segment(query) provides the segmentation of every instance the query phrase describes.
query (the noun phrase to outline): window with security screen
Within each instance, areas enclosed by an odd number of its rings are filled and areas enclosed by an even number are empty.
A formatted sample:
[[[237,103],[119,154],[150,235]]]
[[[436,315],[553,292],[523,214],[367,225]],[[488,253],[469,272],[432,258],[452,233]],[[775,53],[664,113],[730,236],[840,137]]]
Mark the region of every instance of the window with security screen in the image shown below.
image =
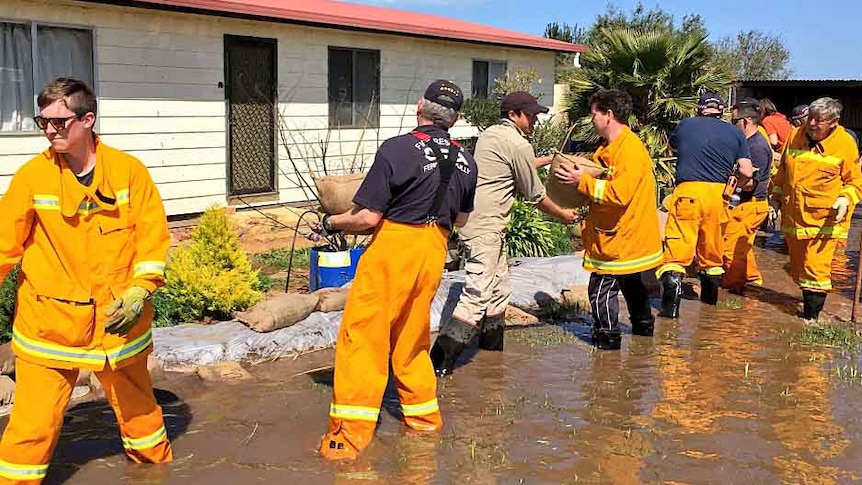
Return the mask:
[[[328,85],[329,127],[334,128],[379,128],[380,102],[380,51],[330,47],[328,57]]]
[[[92,30],[75,28],[50,26],[30,23],[0,22],[0,132],[34,131],[36,127],[32,118],[37,114],[36,97],[43,87],[58,77],[72,77],[82,80],[94,90],[93,35]]]

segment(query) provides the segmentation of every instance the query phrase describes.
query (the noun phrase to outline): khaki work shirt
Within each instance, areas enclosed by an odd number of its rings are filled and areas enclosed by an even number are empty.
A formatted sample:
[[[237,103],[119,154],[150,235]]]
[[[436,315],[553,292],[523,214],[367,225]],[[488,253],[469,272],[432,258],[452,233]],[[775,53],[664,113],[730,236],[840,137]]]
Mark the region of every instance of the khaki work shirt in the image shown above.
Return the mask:
[[[520,194],[527,203],[538,204],[546,195],[544,186],[538,176],[535,166],[535,153],[525,134],[512,122],[504,119],[500,123],[489,128],[479,135],[474,155],[478,169],[478,179],[474,203],[475,207],[465,226],[459,229],[459,233],[463,239],[469,239],[479,235],[494,232],[503,232],[509,222],[511,209],[516,191]]]

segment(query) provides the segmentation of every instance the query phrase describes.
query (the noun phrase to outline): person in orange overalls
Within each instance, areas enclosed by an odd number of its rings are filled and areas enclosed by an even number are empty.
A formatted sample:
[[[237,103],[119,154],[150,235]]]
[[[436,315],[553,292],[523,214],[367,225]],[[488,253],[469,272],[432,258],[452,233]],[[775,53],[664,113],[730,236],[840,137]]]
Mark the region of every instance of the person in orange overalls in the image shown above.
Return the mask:
[[[757,231],[769,214],[769,204],[767,198],[769,181],[771,176],[772,151],[768,143],[759,132],[760,113],[756,99],[743,99],[731,108],[731,123],[737,126],[745,135],[755,172],[748,187],[743,187],[739,204],[730,210],[728,223],[724,233],[724,274],[721,285],[734,293],[742,294],[747,284],[762,286],[763,281],[754,256],[753,246]]]
[[[85,82],[61,77],[44,88],[37,98],[40,114],[34,119],[52,145],[18,170],[0,204],[0,280],[20,261],[16,312],[13,325],[12,347],[16,357],[16,395],[10,420],[0,441],[0,483],[39,484],[45,476],[63,424],[63,417],[80,369],[94,370],[115,413],[127,457],[137,463],[164,463],[173,459],[161,411],[154,397],[146,357],[151,353],[153,308],[150,296],[164,281],[165,262],[170,243],[166,216],[159,194],[144,165],[134,157],[105,145],[93,132],[97,108],[95,96]]]
[[[606,141],[594,154],[592,159],[609,169],[608,175],[596,179],[580,169],[560,167],[554,174],[564,183],[576,185],[577,190],[591,198],[582,233],[585,250],[583,267],[591,273],[588,291],[594,321],[593,340],[598,349],[620,349],[621,339],[618,319],[619,307],[618,295],[621,289],[627,303],[633,335],[653,336],[655,323],[642,273],[661,265],[663,255],[656,198],[656,185],[652,160],[643,142],[626,124],[632,109],[632,100],[628,93],[617,90],[603,90],[594,94],[589,100],[595,132]]]
[[[448,235],[454,226],[463,226],[472,210],[477,180],[477,166],[471,155],[450,138],[448,131],[458,119],[463,100],[461,89],[447,80],[437,80],[429,85],[417,108],[418,127],[410,133],[389,139],[382,144],[369,171],[354,198],[354,209],[342,214],[324,216],[316,232],[326,236],[340,232],[359,234],[374,230],[374,237],[360,260],[347,299],[336,346],[333,393],[329,416],[329,430],[320,443],[319,453],[328,460],[354,459],[371,442],[378,419],[391,364],[405,425],[417,431],[440,431],[442,420],[436,395],[437,381],[429,354],[431,304],[441,281],[446,256]]]
[[[665,242],[663,264],[655,271],[662,284],[662,302],[659,315],[668,318],[678,318],[682,289],[682,279],[696,255],[701,283],[700,301],[713,305],[717,304],[719,287],[724,270],[722,248],[724,226],[728,222],[727,204],[723,199],[724,188],[736,165],[739,177],[747,179],[754,175],[749,150],[743,134],[735,127],[719,119],[724,109],[724,102],[717,93],[704,93],[698,101],[698,116],[682,120],[670,136],[669,144],[677,153],[676,187],[666,203],[669,213],[665,228]]]
[[[862,173],[857,163],[858,151],[855,141],[839,124],[842,107],[839,101],[825,96],[809,104],[807,124],[794,129],[789,138],[778,173],[774,176],[773,203],[780,206],[782,217],[781,232],[785,235],[790,255],[790,275],[802,290],[804,320],[817,320],[823,308],[828,291],[832,289],[831,264],[838,242],[848,237],[851,213],[862,196]]]

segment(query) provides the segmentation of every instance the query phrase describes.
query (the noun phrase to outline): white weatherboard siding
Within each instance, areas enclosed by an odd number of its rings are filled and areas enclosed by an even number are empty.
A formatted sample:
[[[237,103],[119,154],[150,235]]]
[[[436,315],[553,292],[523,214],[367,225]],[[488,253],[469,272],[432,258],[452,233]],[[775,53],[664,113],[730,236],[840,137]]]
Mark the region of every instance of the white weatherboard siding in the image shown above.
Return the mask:
[[[106,143],[136,155],[149,167],[170,216],[201,212],[213,203],[227,203],[226,101],[219,83],[224,81],[224,34],[278,39],[279,118],[287,148],[279,139],[278,195],[262,202],[296,202],[308,199],[297,186],[297,178],[288,156],[288,147],[300,170],[321,172],[320,142],[328,137],[327,168],[336,172],[351,165],[368,167],[379,144],[387,138],[414,128],[415,104],[429,81],[439,78],[453,79],[467,94],[471,91],[472,59],[507,61],[509,70],[532,68],[539,71],[544,104],[553,105],[554,54],[549,52],[356,32],[120,7],[63,0],[5,0],[0,3],[0,19],[93,28],[95,34],[96,89],[99,100],[98,131]],[[327,77],[329,46],[379,50],[381,63],[381,128],[328,130]],[[41,134],[1,133],[0,138],[0,194],[6,191],[12,175],[23,163],[48,145]],[[452,131],[455,137],[472,136],[476,130],[461,120]]]

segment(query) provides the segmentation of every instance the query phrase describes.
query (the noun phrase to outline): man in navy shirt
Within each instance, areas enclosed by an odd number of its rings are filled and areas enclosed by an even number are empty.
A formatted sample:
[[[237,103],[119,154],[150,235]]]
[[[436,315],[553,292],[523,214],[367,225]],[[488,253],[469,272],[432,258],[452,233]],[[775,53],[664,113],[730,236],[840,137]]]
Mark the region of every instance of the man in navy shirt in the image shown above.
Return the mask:
[[[753,173],[748,146],[742,132],[737,128],[721,120],[724,104],[720,96],[714,93],[704,93],[698,101],[698,116],[682,120],[670,137],[669,144],[677,154],[676,187],[666,203],[669,214],[665,230],[665,245],[663,263],[656,272],[663,285],[662,302],[659,316],[677,319],[682,291],[682,280],[686,270],[696,256],[701,282],[700,301],[713,305],[717,304],[719,286],[724,272],[722,249],[723,236],[722,227],[728,220],[727,205],[723,198],[724,188],[737,163],[738,175],[747,180]]]
[[[724,244],[724,266],[725,272],[721,285],[732,292],[741,294],[747,284],[762,286],[762,276],[757,267],[753,251],[753,244],[758,229],[769,214],[769,203],[767,198],[772,158],[772,152],[768,142],[758,132],[761,118],[757,99],[744,99],[733,106],[731,114],[731,123],[738,127],[746,138],[755,172],[747,187],[743,187],[739,204],[730,211],[730,219],[725,229]]]
[[[436,376],[428,353],[430,346],[430,305],[441,281],[447,248],[447,238],[453,226],[462,226],[472,210],[477,178],[477,166],[471,155],[450,138],[448,130],[457,121],[464,97],[459,87],[449,81],[437,80],[429,86],[417,107],[418,127],[409,134],[394,137],[384,142],[353,201],[356,206],[349,212],[337,215],[325,215],[317,231],[325,235],[342,232],[358,234],[374,231],[374,237],[361,259],[348,296],[336,345],[333,396],[329,416],[329,431],[320,444],[320,454],[330,460],[355,459],[373,437],[391,367],[394,374],[404,422],[410,428],[420,431],[440,431],[442,421],[436,397]]]

